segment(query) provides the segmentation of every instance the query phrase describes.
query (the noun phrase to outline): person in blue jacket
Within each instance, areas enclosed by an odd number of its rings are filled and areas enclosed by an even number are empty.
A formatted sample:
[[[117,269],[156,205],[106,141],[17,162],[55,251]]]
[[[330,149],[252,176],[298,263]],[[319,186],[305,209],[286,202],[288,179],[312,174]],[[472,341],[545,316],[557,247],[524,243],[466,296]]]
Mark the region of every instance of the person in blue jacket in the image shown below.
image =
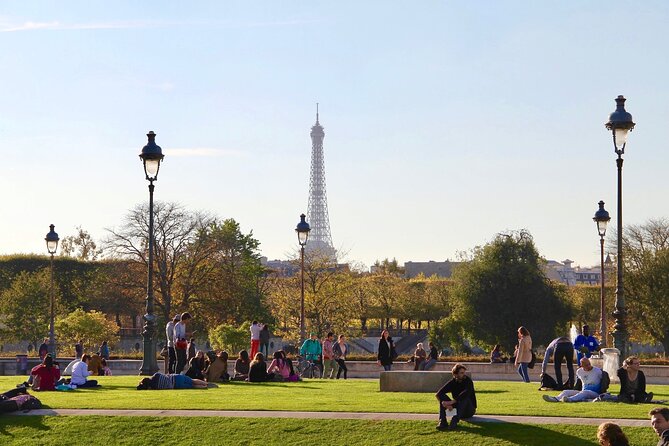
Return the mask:
[[[595,337],[590,335],[589,329],[589,325],[583,325],[582,330],[582,334],[578,335],[574,341],[574,347],[577,353],[577,362],[579,365],[582,358],[590,358],[593,352],[600,350],[600,345],[598,341]]]

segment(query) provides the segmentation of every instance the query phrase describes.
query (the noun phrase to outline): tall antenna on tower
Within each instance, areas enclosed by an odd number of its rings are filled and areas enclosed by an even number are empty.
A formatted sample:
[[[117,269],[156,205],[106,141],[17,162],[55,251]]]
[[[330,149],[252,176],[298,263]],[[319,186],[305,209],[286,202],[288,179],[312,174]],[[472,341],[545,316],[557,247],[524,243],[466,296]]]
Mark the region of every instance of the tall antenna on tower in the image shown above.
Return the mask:
[[[316,107],[316,124],[312,126],[310,135],[312,142],[310,180],[309,195],[307,217],[311,230],[309,237],[309,242],[306,246],[307,252],[318,252],[318,254],[336,263],[336,252],[333,246],[330,229],[326,190],[325,169],[324,161],[323,140],[325,135],[324,130],[319,121],[319,105],[317,102]]]

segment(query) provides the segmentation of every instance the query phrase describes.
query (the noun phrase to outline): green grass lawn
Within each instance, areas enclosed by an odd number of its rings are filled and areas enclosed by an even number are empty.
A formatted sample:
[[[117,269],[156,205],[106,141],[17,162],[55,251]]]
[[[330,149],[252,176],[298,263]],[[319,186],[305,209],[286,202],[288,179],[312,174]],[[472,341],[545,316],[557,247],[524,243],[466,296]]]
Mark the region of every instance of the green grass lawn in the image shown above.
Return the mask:
[[[180,418],[140,417],[24,417],[0,416],[0,445],[58,445],[62,444],[146,445],[272,445],[429,445],[488,446],[507,445],[578,446],[595,445],[596,426],[530,425],[483,423],[478,425],[463,422],[457,432],[439,432],[434,429],[434,423],[405,421],[313,420],[233,418],[202,418],[194,417]],[[624,428],[633,445],[654,445],[658,438],[650,428],[628,428]]]
[[[149,409],[186,409],[324,411],[436,413],[437,405],[433,395],[424,393],[380,393],[378,380],[308,380],[298,383],[248,383],[238,382],[222,384],[216,389],[157,391],[138,391],[134,388],[140,378],[132,376],[100,377],[102,389],[82,389],[69,392],[49,392],[37,393],[40,400],[49,408]],[[563,416],[609,418],[627,418],[648,419],[647,413],[654,406],[645,404],[630,405],[617,403],[549,403],[542,400],[543,392],[537,391],[538,383],[480,381],[475,383],[478,401],[478,414],[548,416]],[[669,386],[652,385],[648,388],[655,393],[656,398],[669,400]],[[21,377],[0,377],[0,389],[9,389],[22,381]],[[618,389],[613,385],[612,393]]]

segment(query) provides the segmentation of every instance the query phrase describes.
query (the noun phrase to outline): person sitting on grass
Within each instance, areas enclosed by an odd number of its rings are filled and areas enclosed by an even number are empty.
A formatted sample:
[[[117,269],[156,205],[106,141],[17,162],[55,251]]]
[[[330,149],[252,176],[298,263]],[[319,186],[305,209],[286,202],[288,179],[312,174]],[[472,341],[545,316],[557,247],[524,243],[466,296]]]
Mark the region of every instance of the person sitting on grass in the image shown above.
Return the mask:
[[[142,379],[137,386],[137,390],[156,390],[179,389],[192,389],[194,388],[203,389],[208,387],[208,383],[199,379],[193,379],[185,375],[177,374],[163,374],[158,372],[151,376]]]
[[[227,367],[228,354],[225,350],[216,355],[214,361],[210,364],[205,373],[205,380],[208,382],[230,381],[230,376],[227,371]]]
[[[631,356],[623,361],[623,366],[617,370],[617,375],[620,381],[621,388],[618,397],[618,401],[628,403],[647,403],[652,401],[653,397],[653,393],[646,393],[646,381],[644,373],[640,369],[640,359],[635,356]]]
[[[267,373],[267,366],[264,359],[264,355],[258,351],[255,356],[253,361],[251,362],[249,370],[248,379],[249,382],[263,382],[270,381],[274,379],[274,373]]]
[[[466,367],[460,363],[453,365],[452,372],[453,378],[440,388],[436,394],[439,404],[439,423],[437,426],[437,430],[455,429],[460,419],[467,419],[473,417],[476,411],[477,405],[476,396],[473,381],[466,374]],[[447,411],[452,411],[455,410],[455,414],[452,416],[450,424],[447,424]],[[451,393],[453,399],[449,398],[448,393]]]
[[[582,384],[582,390],[564,390],[554,398],[548,395],[543,395],[543,399],[548,402],[575,402],[590,401],[598,398],[602,390],[602,383],[603,373],[600,368],[592,366],[588,358],[581,358],[581,367],[576,371],[576,375]]]
[[[189,361],[189,367],[186,373],[186,375],[193,379],[204,380],[204,374],[205,364],[204,351],[198,350],[194,356]]]
[[[104,376],[112,376],[112,372],[107,363],[107,360],[103,358],[101,362],[101,368],[103,377]]]
[[[629,446],[629,441],[618,424],[607,422],[598,426],[597,437],[600,446]]]
[[[290,375],[290,367],[287,362],[284,358],[283,352],[279,350],[273,354],[273,360],[267,368],[267,373],[274,374],[275,380],[279,380],[283,381],[288,379]]]
[[[87,380],[87,377],[91,375],[91,373],[88,366],[91,359],[91,355],[85,354],[81,357],[81,361],[75,364],[72,370],[70,385],[74,385],[78,388],[90,388],[99,387],[97,380]]]
[[[102,359],[100,355],[96,352],[90,356],[90,360],[88,364],[88,370],[90,373],[90,375],[97,376],[102,376],[101,369]]]
[[[245,349],[239,352],[239,355],[235,362],[234,369],[234,373],[233,380],[246,380],[248,377],[250,366],[250,361],[248,353]]]
[[[51,391],[55,390],[55,386],[60,377],[60,371],[57,363],[54,362],[51,355],[47,353],[42,363],[31,370],[31,375],[33,378],[32,389],[36,391]]]

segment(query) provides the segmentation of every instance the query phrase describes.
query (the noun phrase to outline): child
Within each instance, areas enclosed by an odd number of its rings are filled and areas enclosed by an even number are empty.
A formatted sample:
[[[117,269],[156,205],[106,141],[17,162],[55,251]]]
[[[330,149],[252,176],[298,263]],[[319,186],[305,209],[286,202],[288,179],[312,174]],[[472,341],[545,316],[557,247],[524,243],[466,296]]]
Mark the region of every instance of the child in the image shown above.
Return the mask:
[[[101,362],[101,367],[103,376],[112,376],[112,373],[109,367],[108,366],[106,359],[103,358]]]

